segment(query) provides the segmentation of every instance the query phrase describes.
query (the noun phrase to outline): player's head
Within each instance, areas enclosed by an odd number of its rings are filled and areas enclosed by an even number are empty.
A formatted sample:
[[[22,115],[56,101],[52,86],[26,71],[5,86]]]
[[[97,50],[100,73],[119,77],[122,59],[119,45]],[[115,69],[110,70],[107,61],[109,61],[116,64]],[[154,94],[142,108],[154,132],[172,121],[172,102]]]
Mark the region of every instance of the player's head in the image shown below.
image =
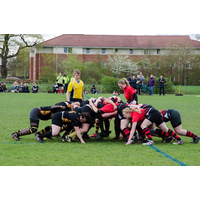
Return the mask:
[[[76,81],[79,81],[81,74],[81,72],[79,70],[75,69],[74,71],[74,75],[73,75]]]
[[[129,86],[129,83],[126,78],[124,78],[118,81],[118,85],[120,89],[124,89],[128,84]]]
[[[89,113],[88,112],[84,112],[80,114],[80,122],[83,123],[87,121],[88,122],[92,121],[91,120],[91,117]]]

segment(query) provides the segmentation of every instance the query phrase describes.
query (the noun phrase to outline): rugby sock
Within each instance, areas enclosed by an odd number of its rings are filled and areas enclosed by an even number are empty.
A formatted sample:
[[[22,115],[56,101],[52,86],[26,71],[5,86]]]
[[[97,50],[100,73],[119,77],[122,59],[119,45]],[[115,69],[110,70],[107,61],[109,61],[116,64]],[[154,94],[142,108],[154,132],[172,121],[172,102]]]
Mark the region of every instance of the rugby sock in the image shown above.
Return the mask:
[[[98,133],[98,131],[101,125],[100,123],[96,123],[95,128],[95,133]]]
[[[37,133],[41,134],[47,132],[51,130],[51,126],[48,126],[46,127]]]
[[[181,139],[175,132],[170,129],[169,128],[167,133],[171,136],[178,140],[182,140]]]
[[[148,128],[144,128],[142,131],[148,139],[148,140],[152,140],[152,137],[149,129]]]
[[[115,128],[115,137],[118,138],[119,138],[121,131],[119,127],[117,126],[113,127]]]
[[[26,128],[21,130],[16,133],[20,136],[28,135],[33,133],[36,132],[38,127],[33,127],[29,128]]]
[[[110,124],[109,120],[105,120],[104,122],[105,126],[105,130],[108,131],[109,131],[110,125]]]
[[[125,137],[129,138],[130,134],[130,129],[129,128],[125,128],[122,130]]]
[[[62,94],[64,94],[64,89],[62,89]]]
[[[191,137],[194,139],[197,135],[196,135],[193,133],[189,131],[187,131],[186,136]]]
[[[169,135],[169,134],[165,132],[160,129],[156,129],[155,132],[155,134],[158,134],[158,136],[164,138],[164,137],[168,137]]]
[[[50,138],[48,137],[52,137],[52,131],[48,131],[48,132],[43,133],[38,136],[42,139],[45,137]]]
[[[60,94],[60,89],[58,89],[58,93]]]
[[[68,135],[68,136],[73,138],[77,135],[76,131],[73,132]]]

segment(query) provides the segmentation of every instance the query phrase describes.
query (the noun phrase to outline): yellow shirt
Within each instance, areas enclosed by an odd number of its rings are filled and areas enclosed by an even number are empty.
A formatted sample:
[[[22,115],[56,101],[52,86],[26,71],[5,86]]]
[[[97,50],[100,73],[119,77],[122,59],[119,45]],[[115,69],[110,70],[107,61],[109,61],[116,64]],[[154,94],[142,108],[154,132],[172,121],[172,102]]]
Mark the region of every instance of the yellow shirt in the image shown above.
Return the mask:
[[[71,95],[69,95],[73,98],[80,99],[82,99],[82,93],[84,90],[84,85],[83,81],[80,80],[79,83],[75,80],[74,80],[69,83],[67,91],[71,93]]]

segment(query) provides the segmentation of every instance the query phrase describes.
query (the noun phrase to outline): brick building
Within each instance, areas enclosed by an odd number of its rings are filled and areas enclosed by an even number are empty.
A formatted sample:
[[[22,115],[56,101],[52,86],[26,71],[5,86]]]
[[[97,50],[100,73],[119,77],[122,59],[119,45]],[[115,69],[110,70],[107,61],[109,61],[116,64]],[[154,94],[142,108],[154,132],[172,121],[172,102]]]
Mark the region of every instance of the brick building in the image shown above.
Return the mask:
[[[117,52],[122,55],[128,55],[130,59],[134,60],[134,58],[143,56],[148,53],[155,57],[164,54],[165,48],[172,44],[186,43],[190,46],[192,46],[197,53],[200,54],[200,42],[191,39],[188,35],[182,36],[178,35],[158,36],[151,36],[117,35],[95,35],[73,34],[65,34],[46,41],[42,44],[38,45],[30,50],[30,73],[29,78],[32,80],[38,80],[41,72],[44,65],[43,54],[50,54],[55,55],[56,59],[61,58],[66,58],[70,54],[74,54],[78,55],[78,58],[82,60],[87,64],[87,62],[97,61],[100,58],[101,63],[103,64],[107,62],[108,56],[114,54],[112,53]]]

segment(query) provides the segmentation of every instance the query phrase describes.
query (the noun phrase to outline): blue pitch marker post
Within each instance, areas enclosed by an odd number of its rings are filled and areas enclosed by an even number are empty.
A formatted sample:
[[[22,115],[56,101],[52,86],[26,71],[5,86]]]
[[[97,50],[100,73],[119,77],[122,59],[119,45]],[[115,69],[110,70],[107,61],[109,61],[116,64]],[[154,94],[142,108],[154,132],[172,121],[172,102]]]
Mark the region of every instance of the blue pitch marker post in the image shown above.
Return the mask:
[[[155,146],[149,145],[149,147],[153,148],[153,149],[162,154],[167,158],[168,158],[182,166],[187,166],[187,165],[171,157],[157,148]]]
[[[85,95],[87,99],[90,99],[86,94]]]

